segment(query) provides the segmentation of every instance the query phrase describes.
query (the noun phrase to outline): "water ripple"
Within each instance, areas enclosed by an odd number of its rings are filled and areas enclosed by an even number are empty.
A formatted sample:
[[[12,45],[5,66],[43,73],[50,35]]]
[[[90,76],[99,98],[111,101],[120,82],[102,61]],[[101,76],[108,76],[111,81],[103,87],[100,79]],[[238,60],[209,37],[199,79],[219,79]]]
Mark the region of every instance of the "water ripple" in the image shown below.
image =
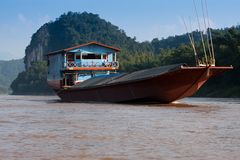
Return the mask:
[[[187,98],[169,105],[155,104],[121,104],[99,103],[61,103],[57,97],[51,96],[0,96],[0,159],[32,159],[57,159],[61,160],[66,159],[74,160],[83,159],[115,160],[140,159],[138,160],[153,159],[184,160],[189,159],[200,160],[204,159],[213,160],[234,160],[240,158],[240,99],[234,99]]]

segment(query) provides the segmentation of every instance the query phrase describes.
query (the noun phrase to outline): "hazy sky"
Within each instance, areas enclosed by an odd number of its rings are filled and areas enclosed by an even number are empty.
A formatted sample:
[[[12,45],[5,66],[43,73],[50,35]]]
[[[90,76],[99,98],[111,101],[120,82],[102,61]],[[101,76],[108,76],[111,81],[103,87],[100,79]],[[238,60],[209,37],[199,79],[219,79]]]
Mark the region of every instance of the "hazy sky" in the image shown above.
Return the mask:
[[[194,13],[194,9],[193,0],[0,0],[0,60],[16,59],[24,57],[25,48],[30,42],[31,37],[34,32],[45,23],[51,20],[53,21],[62,14],[69,11],[80,12],[86,11],[101,15],[99,16],[126,31],[128,36],[136,36],[138,41],[152,40],[154,38],[160,38],[183,33],[186,31],[180,17],[185,17],[187,20],[191,19],[193,26],[197,26],[196,17]],[[240,20],[240,0],[207,0],[211,25],[215,28],[221,28],[228,27],[239,24]],[[200,19],[202,19],[201,8],[201,0],[195,0],[197,4]]]

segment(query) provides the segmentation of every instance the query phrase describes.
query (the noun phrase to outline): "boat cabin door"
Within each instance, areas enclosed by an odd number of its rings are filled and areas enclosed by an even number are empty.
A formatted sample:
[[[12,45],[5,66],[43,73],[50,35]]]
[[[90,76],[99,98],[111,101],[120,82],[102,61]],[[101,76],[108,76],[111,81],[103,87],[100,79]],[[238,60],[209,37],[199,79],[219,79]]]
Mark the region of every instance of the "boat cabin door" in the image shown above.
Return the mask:
[[[63,83],[63,87],[67,87],[72,86],[75,84],[76,78],[76,74],[70,73],[66,73],[64,74]]]

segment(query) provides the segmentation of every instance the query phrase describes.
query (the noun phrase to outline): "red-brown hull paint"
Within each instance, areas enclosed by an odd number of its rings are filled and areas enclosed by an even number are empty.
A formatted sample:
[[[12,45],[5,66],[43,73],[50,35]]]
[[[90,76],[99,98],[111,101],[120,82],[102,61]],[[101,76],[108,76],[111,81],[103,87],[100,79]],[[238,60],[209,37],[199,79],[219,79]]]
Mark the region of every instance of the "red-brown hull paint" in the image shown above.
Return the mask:
[[[231,70],[233,67],[183,67],[178,70],[164,74],[151,78],[143,80],[123,83],[113,84],[106,86],[97,86],[99,87],[80,89],[81,88],[56,89],[58,96],[64,101],[90,101],[113,102],[139,101],[152,101],[164,103],[170,103],[178,99],[186,97],[191,96],[198,91],[201,86],[210,78],[227,70]]]
[[[59,90],[61,87],[60,83],[61,85],[60,80],[48,80],[47,82],[50,87],[54,90]]]

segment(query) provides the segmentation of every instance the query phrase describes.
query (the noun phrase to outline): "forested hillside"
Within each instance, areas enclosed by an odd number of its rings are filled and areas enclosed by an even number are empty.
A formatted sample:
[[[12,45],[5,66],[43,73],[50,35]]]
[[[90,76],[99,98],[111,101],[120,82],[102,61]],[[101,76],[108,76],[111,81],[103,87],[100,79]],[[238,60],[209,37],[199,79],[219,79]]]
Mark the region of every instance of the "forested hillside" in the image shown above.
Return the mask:
[[[53,92],[48,86],[46,82],[47,74],[47,65],[45,61],[38,61],[40,62],[35,62],[31,67],[27,69],[28,70],[20,73],[19,73],[18,77],[12,82],[11,87],[12,89],[13,87],[13,94],[24,94],[28,95],[35,94],[41,95],[42,94],[53,94]]]
[[[18,73],[22,72],[24,70],[24,66],[23,59],[21,59],[19,60],[1,61],[0,62],[0,94],[5,94],[9,92],[9,89],[10,85],[15,78],[17,77]]]
[[[44,61],[47,57],[43,56],[49,52],[72,46],[78,44],[85,43],[91,41],[95,41],[116,47],[121,48],[121,52],[119,54],[120,70],[126,72],[157,66],[178,63],[186,63],[189,65],[195,65],[194,56],[192,48],[189,44],[187,34],[175,36],[160,40],[156,38],[149,42],[148,41],[140,43],[133,38],[127,36],[125,32],[112,24],[101,18],[98,15],[90,13],[80,13],[71,12],[61,15],[59,18],[52,22],[44,24],[37,32],[33,34],[32,39],[26,50],[26,54],[24,60],[27,71],[19,75],[12,85],[13,90],[15,94],[28,93],[48,93],[48,90],[40,90],[39,86],[43,86],[44,89],[46,85],[46,72],[44,68]],[[230,72],[208,82],[198,94],[202,96],[240,96],[240,82],[238,77],[239,73],[240,47],[240,26],[218,30],[213,30],[213,39],[216,52],[217,65],[233,65],[236,69]],[[199,41],[201,35],[195,30],[193,34],[196,42],[197,50],[200,55],[204,52]],[[37,72],[39,67],[42,71]],[[41,76],[34,74],[38,72]]]
[[[239,64],[240,58],[240,26],[236,26],[238,27],[225,28],[227,29],[214,30],[213,34],[214,38],[214,46],[216,54],[217,65],[221,66],[233,64],[234,70],[218,76],[216,78],[210,79],[207,83],[200,91],[197,95],[201,96],[222,97],[240,97],[240,62]]]
[[[24,59],[25,64],[26,68],[30,67],[32,62],[40,61],[45,59],[44,55],[52,51],[73,46],[77,44],[80,44],[92,41],[95,41],[121,48],[123,52],[140,53],[138,52],[148,52],[152,51],[150,44],[143,44],[137,43],[134,39],[127,36],[124,31],[115,26],[101,18],[96,14],[89,13],[85,12],[81,13],[69,12],[67,14],[63,14],[57,19],[53,22],[46,23],[33,35],[30,43],[26,49],[26,55]]]

